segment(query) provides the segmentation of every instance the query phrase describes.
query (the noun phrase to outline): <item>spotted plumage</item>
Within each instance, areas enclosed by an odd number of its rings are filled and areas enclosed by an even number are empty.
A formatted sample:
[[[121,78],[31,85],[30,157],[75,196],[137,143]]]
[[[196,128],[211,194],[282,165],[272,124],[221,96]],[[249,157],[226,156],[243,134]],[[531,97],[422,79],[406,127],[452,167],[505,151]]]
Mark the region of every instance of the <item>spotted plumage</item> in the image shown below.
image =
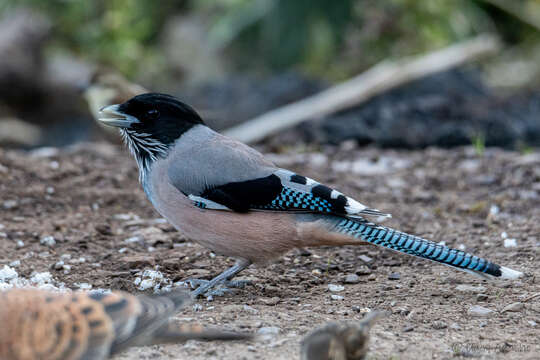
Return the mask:
[[[104,359],[133,345],[143,345],[168,342],[181,342],[189,339],[214,340],[240,339],[249,337],[248,335],[212,330],[207,330],[200,326],[180,325],[169,320],[180,308],[191,301],[191,296],[184,291],[174,292],[161,296],[134,296],[123,292],[101,293],[76,292],[72,293],[57,293],[28,288],[30,289],[16,289],[0,292],[0,360],[99,360]]]

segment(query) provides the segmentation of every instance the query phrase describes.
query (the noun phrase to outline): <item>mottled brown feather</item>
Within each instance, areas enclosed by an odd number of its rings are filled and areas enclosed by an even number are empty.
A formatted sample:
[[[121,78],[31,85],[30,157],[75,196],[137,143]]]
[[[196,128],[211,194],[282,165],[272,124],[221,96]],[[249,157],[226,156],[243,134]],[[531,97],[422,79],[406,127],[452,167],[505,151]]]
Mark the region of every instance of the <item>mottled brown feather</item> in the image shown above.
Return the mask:
[[[181,308],[191,301],[191,296],[186,291],[178,291],[159,296],[133,295],[122,292],[114,292],[107,294],[102,294],[83,292],[59,293],[30,289],[16,289],[0,292],[0,360],[102,360],[132,345],[143,345],[167,342],[181,342],[189,339],[216,340],[230,340],[246,338],[250,336],[214,330],[205,331],[201,326],[169,324],[169,318]]]

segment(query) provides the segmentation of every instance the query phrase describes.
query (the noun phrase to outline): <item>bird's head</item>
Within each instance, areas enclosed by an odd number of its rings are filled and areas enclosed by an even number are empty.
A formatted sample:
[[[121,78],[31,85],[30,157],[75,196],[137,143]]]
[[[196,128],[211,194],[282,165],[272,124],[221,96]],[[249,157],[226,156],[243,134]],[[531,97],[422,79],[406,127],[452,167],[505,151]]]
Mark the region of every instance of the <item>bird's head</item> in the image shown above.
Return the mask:
[[[174,97],[169,95],[154,93],[145,93],[134,97],[124,103],[107,106],[101,109],[99,121],[106,125],[118,127],[128,146],[135,157],[141,171],[146,170],[150,164],[158,158],[166,156],[169,147],[187,131],[195,125],[204,124],[200,116],[189,106],[183,103]]]

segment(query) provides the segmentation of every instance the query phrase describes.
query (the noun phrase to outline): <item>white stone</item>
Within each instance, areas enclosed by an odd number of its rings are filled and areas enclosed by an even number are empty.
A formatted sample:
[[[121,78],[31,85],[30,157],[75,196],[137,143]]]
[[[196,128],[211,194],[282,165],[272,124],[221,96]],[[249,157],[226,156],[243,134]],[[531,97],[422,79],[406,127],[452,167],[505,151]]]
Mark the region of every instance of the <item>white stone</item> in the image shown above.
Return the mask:
[[[345,289],[344,286],[333,284],[329,284],[328,287],[329,291],[334,292],[340,292],[344,290]]]
[[[53,247],[55,244],[56,246],[56,241],[54,237],[52,236],[45,236],[40,239],[40,244],[45,245],[51,247]]]
[[[517,247],[517,240],[513,238],[505,238],[504,241],[504,247],[507,248]]]

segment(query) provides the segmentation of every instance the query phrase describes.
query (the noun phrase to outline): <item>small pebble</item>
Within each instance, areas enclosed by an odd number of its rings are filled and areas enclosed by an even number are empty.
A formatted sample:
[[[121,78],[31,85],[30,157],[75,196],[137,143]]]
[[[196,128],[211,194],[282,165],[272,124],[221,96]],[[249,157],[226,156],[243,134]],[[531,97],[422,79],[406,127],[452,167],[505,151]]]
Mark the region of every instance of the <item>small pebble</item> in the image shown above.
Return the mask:
[[[467,312],[469,314],[467,315],[478,317],[485,317],[491,315],[494,311],[490,309],[478,305],[474,305],[469,308]]]
[[[7,200],[3,202],[3,208],[7,210],[16,208],[18,206],[18,202],[15,200]]]
[[[339,295],[333,294],[331,296],[332,300],[343,300],[344,298],[344,297]]]
[[[278,327],[262,327],[256,332],[260,335],[276,335],[280,333],[281,331],[282,330]]]
[[[527,322],[530,326],[535,327],[537,326],[537,322],[536,322],[532,320],[528,320]]]
[[[45,236],[40,239],[40,244],[45,245],[51,247],[53,247],[55,244],[56,246],[56,241],[53,236]]]
[[[365,255],[361,255],[357,258],[360,260],[366,263],[369,263],[373,261],[374,260],[370,257]]]
[[[508,239],[504,239],[504,247],[507,248],[517,247],[517,240],[513,238],[506,238]]]
[[[510,304],[503,308],[501,312],[501,313],[510,312],[519,312],[523,310],[525,306],[523,303],[519,302],[515,302],[515,303]]]
[[[476,299],[478,301],[487,301],[489,298],[490,297],[486,294],[477,294]]]
[[[64,266],[64,261],[59,261],[55,263],[53,267],[54,270],[62,270]]]
[[[21,248],[24,247],[25,244],[24,243],[22,240],[17,240],[16,244],[17,248]]]
[[[277,305],[280,301],[281,299],[278,297],[272,297],[270,298],[260,298],[259,301],[265,305],[272,306]]]
[[[476,286],[464,284],[459,284],[461,285],[456,286],[456,290],[461,292],[468,293],[482,293],[486,291],[486,289],[485,287],[480,285]]]
[[[400,273],[391,273],[388,277],[389,280],[400,280]]]
[[[12,267],[17,267],[21,265],[21,264],[20,260],[14,260],[16,261],[13,261],[8,265]]]
[[[447,324],[445,322],[441,321],[435,321],[432,323],[432,327],[437,330],[439,330],[447,328]]]
[[[403,332],[410,332],[414,331],[414,326],[410,324],[408,325],[407,325],[403,328]]]
[[[372,274],[372,270],[366,266],[362,266],[358,268],[357,268],[355,272],[356,276],[357,275],[363,276]]]
[[[334,292],[340,292],[344,290],[345,289],[344,286],[333,284],[329,284],[328,287],[329,291]]]
[[[355,284],[360,282],[360,277],[358,275],[354,274],[348,274],[345,278],[345,283],[351,284]]]

